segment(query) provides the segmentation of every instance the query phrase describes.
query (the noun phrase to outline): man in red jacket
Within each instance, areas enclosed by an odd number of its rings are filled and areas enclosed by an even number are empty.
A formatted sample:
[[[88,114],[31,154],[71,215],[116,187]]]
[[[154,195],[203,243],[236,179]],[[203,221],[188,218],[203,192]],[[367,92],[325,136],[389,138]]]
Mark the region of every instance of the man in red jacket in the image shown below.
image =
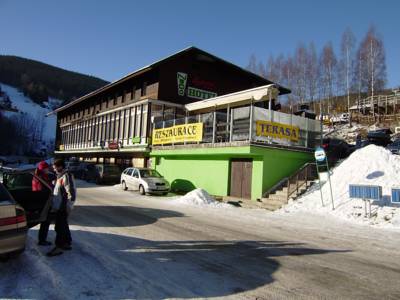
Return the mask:
[[[40,224],[40,227],[38,237],[38,245],[45,246],[51,245],[51,242],[47,241],[48,232],[49,230],[50,222],[51,221],[47,220]],[[51,187],[53,186],[49,177],[49,166],[45,161],[41,161],[35,171],[35,175],[39,177],[47,183]],[[32,191],[42,191],[43,187],[43,185],[40,180],[39,180],[35,177],[33,177],[32,182]]]

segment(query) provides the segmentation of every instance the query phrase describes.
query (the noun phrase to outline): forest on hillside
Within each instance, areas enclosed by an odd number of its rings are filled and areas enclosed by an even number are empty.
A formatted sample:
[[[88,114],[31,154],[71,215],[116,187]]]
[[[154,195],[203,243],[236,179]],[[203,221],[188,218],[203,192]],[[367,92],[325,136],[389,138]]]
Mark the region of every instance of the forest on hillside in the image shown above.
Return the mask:
[[[107,84],[108,82],[95,77],[66,70],[37,61],[15,56],[4,55],[0,55],[0,82],[6,84],[19,88],[23,93],[34,101],[39,104],[48,100],[49,97],[60,99],[65,101],[69,101],[88,93]]]
[[[387,79],[385,50],[383,38],[377,31],[375,27],[371,25],[364,37],[357,42],[356,36],[349,27],[343,32],[340,45],[334,45],[330,40],[318,50],[317,46],[312,41],[308,44],[300,42],[292,54],[281,54],[269,57],[265,63],[254,55],[251,55],[247,69],[291,89],[292,93],[286,96],[288,106],[304,103],[309,103],[316,112],[322,111],[329,114],[340,111],[345,111],[359,100],[367,96],[391,93],[386,88]]]

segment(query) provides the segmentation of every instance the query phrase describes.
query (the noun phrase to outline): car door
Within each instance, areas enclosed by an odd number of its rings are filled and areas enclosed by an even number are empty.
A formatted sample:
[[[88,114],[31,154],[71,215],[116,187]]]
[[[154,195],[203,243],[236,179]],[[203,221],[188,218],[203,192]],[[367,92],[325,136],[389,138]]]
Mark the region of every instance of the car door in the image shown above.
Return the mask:
[[[128,168],[125,174],[124,175],[124,179],[128,188],[133,189],[134,185],[133,183],[132,172],[133,174],[133,170],[132,168]]]
[[[30,172],[12,172],[4,174],[3,183],[5,187],[17,203],[24,208],[28,225],[28,227],[32,227],[46,220],[51,205],[52,197],[52,189],[46,182],[37,176]],[[32,185],[32,181],[35,179],[41,183],[42,189],[39,191],[33,190]]]
[[[139,182],[140,180],[139,173],[138,169],[134,168],[132,174],[131,178],[132,182],[132,189],[134,190],[138,190],[139,188]]]

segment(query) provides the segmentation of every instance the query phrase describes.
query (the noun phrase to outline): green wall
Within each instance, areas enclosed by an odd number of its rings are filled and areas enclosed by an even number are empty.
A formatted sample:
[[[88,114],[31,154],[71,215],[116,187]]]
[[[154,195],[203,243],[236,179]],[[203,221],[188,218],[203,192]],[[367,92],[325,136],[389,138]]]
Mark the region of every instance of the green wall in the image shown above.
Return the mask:
[[[252,200],[253,199],[261,198],[262,194],[282,179],[292,174],[307,162],[313,161],[312,153],[279,149],[256,147],[251,147],[251,153],[257,156],[256,164],[253,160]],[[257,165],[257,172],[255,175],[255,164]],[[253,179],[257,178],[257,180]]]
[[[153,150],[149,155],[158,163],[153,163],[154,167],[171,183],[172,188],[187,191],[200,187],[206,190],[211,194],[215,195],[226,196],[229,194],[230,174],[230,159],[235,158],[253,158],[252,185],[251,189],[253,200],[261,198],[262,194],[280,180],[285,177],[291,174],[306,162],[312,160],[312,153],[281,149],[253,146],[245,146],[243,147],[196,148],[191,148],[167,150]]]

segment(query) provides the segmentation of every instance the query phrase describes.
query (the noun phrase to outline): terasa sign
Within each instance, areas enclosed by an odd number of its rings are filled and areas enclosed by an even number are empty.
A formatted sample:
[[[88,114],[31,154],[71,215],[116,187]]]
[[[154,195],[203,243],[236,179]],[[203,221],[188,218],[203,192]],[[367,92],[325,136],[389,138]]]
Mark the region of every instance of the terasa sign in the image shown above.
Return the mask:
[[[256,134],[257,136],[261,136],[272,137],[282,139],[286,139],[297,142],[299,139],[299,127],[285,124],[272,122],[268,121],[264,121],[258,120],[260,121],[256,121]]]
[[[158,129],[153,130],[152,141],[152,145],[163,144],[167,144],[183,142],[198,142],[202,141],[203,131],[203,123],[195,123],[191,124],[178,125],[166,128]]]
[[[190,86],[186,87],[187,86],[188,78],[188,74],[181,72],[177,72],[177,79],[178,95],[181,96],[185,96],[185,93],[189,98],[201,99],[201,100],[210,98],[215,97],[218,95],[216,93],[205,90]]]

